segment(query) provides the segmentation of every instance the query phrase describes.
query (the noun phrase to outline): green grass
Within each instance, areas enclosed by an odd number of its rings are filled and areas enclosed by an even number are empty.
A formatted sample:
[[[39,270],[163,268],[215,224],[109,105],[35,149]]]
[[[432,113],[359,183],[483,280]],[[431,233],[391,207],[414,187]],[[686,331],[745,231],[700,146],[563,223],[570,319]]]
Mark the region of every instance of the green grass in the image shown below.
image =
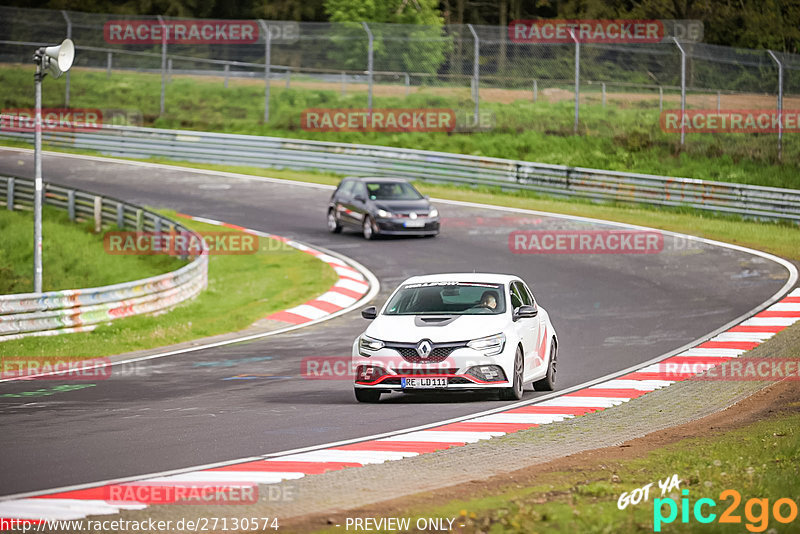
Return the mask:
[[[166,90],[167,114],[159,116],[160,75],[116,72],[108,80],[104,72],[77,68],[72,74],[71,103],[73,107],[138,110],[148,126],[352,142],[509,158],[548,163],[794,188],[800,188],[800,144],[796,135],[789,132],[784,138],[784,164],[776,164],[775,134],[691,134],[684,152],[677,150],[677,134],[664,133],[660,130],[658,109],[632,104],[624,106],[588,104],[581,107],[581,136],[572,134],[572,102],[531,102],[526,98],[511,103],[483,102],[481,109],[495,114],[498,123],[492,131],[481,133],[338,133],[307,132],[299,128],[301,111],[313,107],[366,107],[365,93],[343,95],[333,90],[295,88],[287,90],[277,83],[273,89],[269,124],[263,124],[263,84],[256,80],[231,80],[228,90],[223,87],[220,78],[176,76]],[[430,88],[423,88],[407,97],[375,97],[375,107],[419,108],[446,107],[467,115],[474,106],[463,90],[446,93]],[[31,68],[5,65],[0,70],[0,84],[4,89],[0,102],[2,108],[31,107]],[[44,86],[44,105],[50,107],[63,106],[63,80],[49,80]]]
[[[170,256],[123,256],[107,254],[104,250],[102,236],[91,233],[92,223],[72,223],[65,212],[45,205],[42,216],[43,230],[43,287],[44,291],[95,287],[130,281],[157,275],[180,268],[185,262]],[[31,211],[7,211],[4,206],[0,214],[0,294],[24,293],[33,292],[33,215]]]
[[[746,524],[761,526],[760,507],[754,506],[752,520],[745,515],[746,502],[752,498],[769,499],[769,512],[777,499],[785,497],[800,502],[797,482],[800,478],[800,406],[795,405],[769,419],[718,435],[684,440],[652,451],[643,458],[624,461],[605,461],[593,467],[541,474],[534,485],[512,484],[506,491],[486,491],[478,497],[452,501],[434,506],[420,506],[392,514],[397,517],[410,517],[412,526],[418,517],[455,518],[456,531],[466,533],[585,533],[592,534],[653,532],[655,499],[662,498],[658,483],[678,474],[680,489],[665,493],[664,498],[674,498],[679,512],[673,523],[661,525],[661,532],[747,532]],[[731,497],[720,498],[720,493],[727,488],[738,491],[742,499],[734,514],[741,516],[741,525],[719,524],[719,516],[732,502]],[[618,501],[623,492],[629,492],[653,482],[648,501],[618,509]],[[717,513],[717,520],[705,526],[694,519],[691,509],[700,498],[712,498],[717,504],[714,510],[704,506],[703,513]],[[769,532],[797,532],[800,517],[787,526],[769,518]],[[688,490],[689,522],[681,524],[681,490]],[[669,507],[663,503],[663,515],[668,517]],[[329,529],[321,532],[340,533],[343,529]],[[784,504],[782,513],[788,516],[789,508]]]
[[[19,356],[41,356],[73,358],[77,359],[110,355],[129,351],[152,348],[242,329],[273,312],[299,304],[326,291],[336,280],[335,272],[326,264],[309,255],[268,238],[261,238],[259,253],[243,255],[210,255],[208,288],[193,300],[178,306],[169,312],[155,316],[139,316],[117,320],[91,332],[49,337],[34,337],[0,343],[0,354]],[[220,231],[219,227],[191,221],[182,221],[186,226],[201,231]],[[166,216],[174,216],[174,212],[158,210]],[[138,256],[111,256],[117,258],[134,259]]]

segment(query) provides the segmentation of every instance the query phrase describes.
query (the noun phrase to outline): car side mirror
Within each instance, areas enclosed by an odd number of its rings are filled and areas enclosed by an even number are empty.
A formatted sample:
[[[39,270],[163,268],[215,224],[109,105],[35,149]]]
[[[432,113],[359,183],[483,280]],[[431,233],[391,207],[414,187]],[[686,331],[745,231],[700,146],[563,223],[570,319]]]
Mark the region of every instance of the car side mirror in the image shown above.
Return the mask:
[[[523,305],[514,310],[513,317],[514,321],[524,318],[532,318],[538,316],[538,310],[536,307],[528,305]]]
[[[362,203],[365,202],[365,198],[361,195],[355,195],[354,198],[355,201],[362,202]]]
[[[372,320],[376,318],[377,316],[377,311],[375,306],[371,306],[362,310],[361,313],[362,317],[366,319]]]

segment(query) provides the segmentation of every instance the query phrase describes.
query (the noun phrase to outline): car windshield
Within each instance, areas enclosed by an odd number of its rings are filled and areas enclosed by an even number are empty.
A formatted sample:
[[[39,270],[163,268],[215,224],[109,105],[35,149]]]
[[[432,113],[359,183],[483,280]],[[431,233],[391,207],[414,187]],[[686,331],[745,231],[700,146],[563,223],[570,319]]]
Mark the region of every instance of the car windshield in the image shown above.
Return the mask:
[[[423,198],[413,186],[405,182],[373,182],[366,184],[369,196],[371,200],[417,200]]]
[[[506,311],[503,284],[464,282],[435,282],[403,285],[396,293],[386,307],[385,315],[418,315],[437,314],[462,315],[501,314]]]

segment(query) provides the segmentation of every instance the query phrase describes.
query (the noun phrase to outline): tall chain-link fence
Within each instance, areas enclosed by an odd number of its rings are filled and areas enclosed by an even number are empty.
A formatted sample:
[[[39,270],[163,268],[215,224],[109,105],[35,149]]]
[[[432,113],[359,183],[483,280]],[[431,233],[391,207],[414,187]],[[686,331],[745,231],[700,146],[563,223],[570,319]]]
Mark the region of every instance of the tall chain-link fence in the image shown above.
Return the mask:
[[[264,118],[269,120],[270,87],[334,90],[345,95],[363,95],[368,106],[373,105],[373,97],[403,99],[420,92],[453,100],[465,113],[478,115],[484,103],[508,103],[520,100],[574,103],[574,114],[566,128],[582,134],[580,111],[586,105],[667,109],[694,108],[717,109],[800,109],[800,55],[717,46],[665,36],[661,41],[648,44],[552,43],[521,43],[510,39],[506,27],[461,25],[429,26],[371,23],[300,23],[289,21],[242,21],[250,39],[236,39],[224,32],[187,44],[129,32],[128,25],[168,26],[178,20],[158,17],[125,17],[102,14],[0,7],[0,63],[29,65],[33,47],[57,43],[70,36],[77,46],[76,67],[103,69],[110,78],[115,72],[134,71],[161,74],[160,94],[152,94],[160,114],[169,113],[170,102],[165,93],[173,75],[214,76],[227,86],[230,80],[252,79],[265,84]],[[70,107],[70,83],[66,81],[64,107]]]

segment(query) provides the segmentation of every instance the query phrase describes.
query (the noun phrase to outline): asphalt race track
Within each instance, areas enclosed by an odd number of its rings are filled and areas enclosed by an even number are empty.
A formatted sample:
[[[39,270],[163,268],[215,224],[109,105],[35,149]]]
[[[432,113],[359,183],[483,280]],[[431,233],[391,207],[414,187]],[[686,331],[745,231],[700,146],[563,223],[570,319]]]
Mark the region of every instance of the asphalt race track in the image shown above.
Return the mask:
[[[599,224],[439,203],[443,221],[442,235],[434,239],[386,239],[368,243],[354,233],[331,235],[325,229],[325,208],[330,189],[250,179],[244,180],[175,169],[161,169],[45,154],[43,161],[45,180],[127,199],[133,202],[213,218],[323,246],[353,258],[371,270],[381,281],[380,304],[403,278],[418,274],[452,271],[492,271],[518,274],[531,284],[540,304],[547,308],[559,335],[559,388],[570,386],[643,362],[688,343],[752,309],[779,290],[789,275],[782,266],[765,259],[735,250],[665,237],[663,251],[655,254],[514,254],[509,250],[508,236],[511,230],[601,228]],[[314,326],[258,340],[143,362],[135,376],[115,376],[83,389],[30,398],[2,396],[66,383],[54,380],[0,383],[0,496],[156,472],[315,445],[410,427],[502,406],[500,401],[468,394],[446,396],[393,396],[376,405],[357,404],[347,380],[307,380],[300,376],[300,362],[303,357],[349,355],[352,341],[368,324],[355,312]],[[33,177],[33,153],[0,149],[0,173]],[[273,375],[245,380],[230,378],[249,374]],[[47,235],[43,257],[47,266]],[[539,394],[526,391],[526,400]]]

